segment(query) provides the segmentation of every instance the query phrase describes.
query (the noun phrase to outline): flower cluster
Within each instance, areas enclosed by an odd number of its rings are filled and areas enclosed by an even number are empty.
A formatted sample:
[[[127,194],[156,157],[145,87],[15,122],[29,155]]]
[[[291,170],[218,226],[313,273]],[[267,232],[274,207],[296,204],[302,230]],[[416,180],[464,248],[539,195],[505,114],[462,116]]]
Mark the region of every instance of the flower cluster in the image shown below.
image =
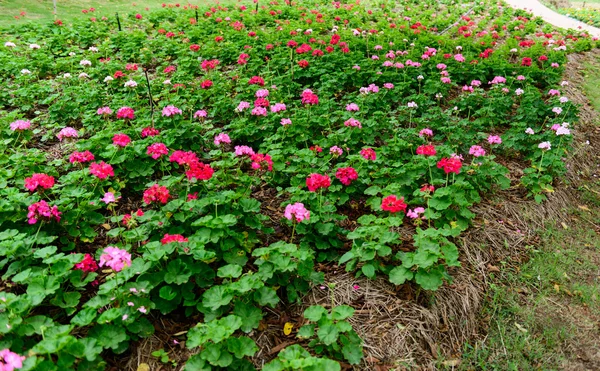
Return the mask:
[[[286,206],[284,214],[285,218],[291,221],[301,222],[304,220],[310,220],[310,212],[305,207],[303,203],[296,203],[294,204],[290,204]]]
[[[91,254],[87,253],[86,253],[83,260],[79,263],[75,264],[74,269],[82,270],[82,271],[87,273],[94,272],[98,269],[98,265],[94,258],[93,258]]]
[[[159,184],[155,184],[143,192],[143,199],[144,203],[149,204],[156,202],[160,203],[165,204],[167,203],[170,197],[169,191],[166,187],[158,185]]]
[[[105,161],[101,161],[99,162],[90,164],[89,168],[90,174],[94,175],[100,179],[103,180],[111,176],[114,176],[114,171],[111,165],[104,162]]]
[[[30,177],[24,179],[25,186],[29,191],[33,192],[39,187],[45,189],[49,189],[53,187],[55,183],[54,177],[48,175],[43,173],[35,173]]]
[[[50,207],[46,201],[44,200],[31,204],[28,208],[28,212],[27,216],[29,224],[35,224],[41,219],[52,220],[53,218],[56,222],[60,222],[61,218],[60,216],[62,213],[58,211],[57,205]]]
[[[169,234],[165,234],[161,241],[160,241],[162,245],[164,245],[175,242],[181,243],[186,242],[188,242],[188,238],[186,238],[180,234],[175,234],[171,235]]]
[[[126,250],[111,246],[107,246],[103,251],[103,253],[100,258],[100,262],[99,266],[102,267],[106,266],[112,269],[116,272],[120,272],[125,267],[131,266],[131,254],[126,251]]]
[[[306,186],[308,187],[309,191],[314,192],[322,188],[326,189],[327,188],[331,185],[331,180],[329,176],[316,173],[313,173],[308,176],[306,180]]]
[[[347,167],[343,168],[339,168],[336,172],[336,178],[343,184],[347,186],[351,184],[352,182],[353,181],[358,179],[358,174],[356,170],[354,168],[350,167]]]
[[[390,195],[382,199],[381,208],[382,210],[392,212],[390,213],[402,212],[406,212],[407,205],[404,201],[404,197],[399,198],[395,195]]]

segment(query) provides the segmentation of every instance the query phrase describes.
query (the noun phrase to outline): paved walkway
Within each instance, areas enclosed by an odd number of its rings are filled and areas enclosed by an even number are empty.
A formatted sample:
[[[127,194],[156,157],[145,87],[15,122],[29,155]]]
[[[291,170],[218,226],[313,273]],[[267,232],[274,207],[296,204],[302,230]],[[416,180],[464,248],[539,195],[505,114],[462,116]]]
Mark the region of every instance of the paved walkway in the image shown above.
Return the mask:
[[[557,13],[545,6],[536,0],[503,0],[514,8],[525,9],[537,16],[539,16],[549,23],[557,27],[566,29],[570,28],[576,30],[586,31],[593,36],[600,37],[600,28],[590,26],[584,23]]]

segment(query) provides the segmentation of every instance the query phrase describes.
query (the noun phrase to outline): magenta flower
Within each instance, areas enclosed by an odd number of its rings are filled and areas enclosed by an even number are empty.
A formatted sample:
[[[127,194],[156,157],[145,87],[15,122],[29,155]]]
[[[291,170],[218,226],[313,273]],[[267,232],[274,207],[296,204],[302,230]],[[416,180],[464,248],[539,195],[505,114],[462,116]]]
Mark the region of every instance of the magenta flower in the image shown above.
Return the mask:
[[[172,105],[167,105],[169,106],[164,107],[162,111],[162,116],[167,117],[173,116],[175,115],[182,114],[182,110]]]
[[[259,98],[265,98],[269,96],[269,91],[266,89],[259,89],[255,94],[256,97]]]
[[[193,116],[195,118],[203,118],[207,117],[207,112],[204,110],[199,110],[195,112]]]
[[[286,111],[287,108],[285,104],[281,103],[276,103],[270,107],[271,112],[276,113],[282,111]]]
[[[330,153],[334,155],[335,156],[341,156],[343,154],[343,150],[340,147],[336,146],[332,146],[330,149]]]
[[[61,129],[57,135],[57,138],[61,141],[65,138],[77,138],[78,136],[78,131],[71,127],[64,127],[66,128]]]
[[[101,161],[97,163],[92,163],[89,168],[90,172],[90,174],[94,175],[100,179],[102,180],[107,178],[110,176],[114,176],[114,171],[111,165],[104,162],[105,161]]]
[[[128,119],[133,120],[135,117],[135,111],[130,107],[124,106],[126,107],[122,107],[117,110],[117,118],[120,119]]]
[[[26,358],[25,356],[21,356],[16,353],[12,352],[8,349],[0,350],[0,371],[12,371],[16,369],[19,369],[23,367],[23,362]]]
[[[113,145],[119,147],[124,147],[128,145],[131,141],[131,140],[129,136],[125,134],[119,133],[120,134],[115,134],[113,137]]]
[[[345,127],[346,126],[362,128],[361,122],[353,118],[351,118],[344,122]]]
[[[109,115],[113,113],[113,111],[109,108],[111,107],[106,106],[104,107],[102,107],[97,110],[97,114],[100,115]]]
[[[470,148],[469,153],[475,157],[485,156],[486,152],[485,151],[482,147],[477,145],[474,145]]]
[[[114,202],[122,197],[119,197],[121,196],[115,198],[115,197],[114,193],[110,192],[106,192],[101,200],[107,204]]]
[[[230,144],[231,142],[231,140],[228,134],[224,133],[220,133],[214,137],[214,144],[218,146],[219,145],[222,143],[225,143]]]
[[[246,146],[242,145],[244,146],[235,146],[235,155],[237,156],[241,156],[246,155],[251,156],[255,154],[255,153],[251,147]]]
[[[235,111],[239,112],[243,112],[242,111],[249,108],[251,103],[243,101],[241,102],[240,102],[235,110]]]
[[[346,110],[350,112],[358,112],[360,110],[358,105],[354,103],[349,103],[351,104],[346,105]]]
[[[147,154],[156,160],[157,159],[164,155],[168,155],[169,151],[165,144],[163,143],[153,143],[147,147]]]
[[[487,141],[491,144],[501,144],[502,142],[502,140],[500,136],[490,135],[487,139]]]
[[[256,108],[252,109],[251,114],[255,116],[267,116],[267,109],[263,107],[254,107]]]
[[[310,216],[310,212],[305,207],[303,203],[296,203],[287,205],[284,213],[284,217],[291,221],[301,222],[304,220],[309,220]]]
[[[28,214],[27,216],[29,224],[36,224],[40,219],[44,218],[48,220],[54,219],[58,222],[60,222],[60,216],[62,213],[58,211],[57,205],[50,207],[46,201],[42,200],[33,204],[28,207]]]
[[[117,248],[118,247],[108,246],[103,251],[103,253],[100,258],[100,267],[107,266],[119,273],[124,267],[131,266],[131,254],[125,250]]]
[[[15,131],[21,131],[29,129],[31,125],[31,122],[27,120],[19,120],[12,122],[10,125],[10,130]]]
[[[425,137],[425,136],[429,137],[433,136],[433,131],[431,129],[427,128],[424,129],[422,129],[419,133],[420,138],[421,137]]]

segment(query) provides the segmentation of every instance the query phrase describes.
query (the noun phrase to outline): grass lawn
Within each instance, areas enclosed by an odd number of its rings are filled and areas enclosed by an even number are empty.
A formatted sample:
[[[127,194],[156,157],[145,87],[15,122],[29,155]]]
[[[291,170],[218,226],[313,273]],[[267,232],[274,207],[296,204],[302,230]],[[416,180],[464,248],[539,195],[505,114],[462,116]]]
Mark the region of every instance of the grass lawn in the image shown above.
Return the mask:
[[[584,184],[579,190],[580,204],[570,206],[560,223],[554,223],[540,233],[541,243],[527,252],[528,259],[527,263],[502,262],[500,271],[490,285],[487,301],[482,316],[488,324],[488,335],[482,340],[465,345],[460,370],[567,370],[600,369],[600,339],[597,334],[600,329],[600,226],[600,181],[596,180]],[[600,60],[593,56],[584,62],[585,83],[583,89],[596,111],[600,109]]]
[[[161,0],[56,0],[57,4],[57,11],[56,18],[68,21],[77,17],[91,17],[114,16],[114,12],[138,12],[143,13],[145,8],[152,9],[160,8],[162,3],[175,3],[178,1]],[[31,21],[53,21],[55,17],[53,13],[53,4],[52,0],[0,0],[0,25],[16,24]],[[194,0],[189,2],[194,5],[216,4],[216,0]],[[82,9],[88,9],[92,7],[96,9],[95,13],[82,14]],[[235,2],[232,0],[221,0],[220,3],[225,4]],[[27,14],[23,17],[19,16],[22,11]],[[182,6],[189,1],[181,1]],[[15,19],[16,15],[20,19]],[[250,3],[250,1],[244,1]]]

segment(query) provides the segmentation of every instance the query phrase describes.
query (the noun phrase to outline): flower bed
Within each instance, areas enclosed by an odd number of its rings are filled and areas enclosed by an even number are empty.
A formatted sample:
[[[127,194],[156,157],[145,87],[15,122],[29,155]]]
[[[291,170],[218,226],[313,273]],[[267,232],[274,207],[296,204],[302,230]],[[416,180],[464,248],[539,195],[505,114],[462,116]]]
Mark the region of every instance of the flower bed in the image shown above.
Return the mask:
[[[586,50],[596,44],[591,38],[553,33],[521,12],[484,2],[470,9],[444,1],[370,5],[306,2],[300,4],[266,3],[197,9],[192,6],[167,6],[161,11],[129,15],[118,20],[88,13],[73,24],[25,25],[9,29],[0,50],[2,152],[0,174],[0,334],[0,362],[28,370],[103,369],[109,353],[125,353],[132,342],[151,335],[160,316],[187,317],[188,331],[177,336],[195,353],[185,364],[190,371],[215,368],[248,369],[258,348],[253,339],[268,315],[264,307],[281,308],[299,302],[311,285],[323,285],[323,268],[337,263],[357,275],[389,277],[390,282],[433,291],[452,279],[451,270],[461,265],[455,240],[477,216],[469,208],[498,190],[513,187],[542,203],[563,170],[578,109],[559,91],[567,52]],[[339,361],[358,365],[362,356],[361,341],[347,321],[354,307],[307,308],[304,325],[295,333],[302,342],[280,352],[264,369],[340,369]]]

